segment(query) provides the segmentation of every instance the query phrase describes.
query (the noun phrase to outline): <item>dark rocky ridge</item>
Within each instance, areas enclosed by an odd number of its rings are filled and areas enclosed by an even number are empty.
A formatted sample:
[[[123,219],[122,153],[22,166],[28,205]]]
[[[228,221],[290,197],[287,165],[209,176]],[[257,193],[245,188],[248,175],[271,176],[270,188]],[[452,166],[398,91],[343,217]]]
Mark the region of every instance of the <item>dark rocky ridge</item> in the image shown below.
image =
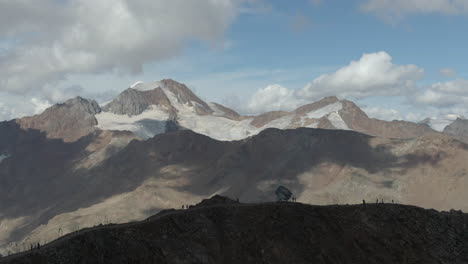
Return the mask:
[[[294,203],[240,204],[221,197],[216,197],[188,210],[167,210],[144,221],[129,224],[100,226],[70,234],[50,244],[26,253],[1,259],[0,263],[136,263],[323,263],[468,263],[468,215],[456,211],[442,212],[395,204],[379,204],[328,206],[316,206]]]

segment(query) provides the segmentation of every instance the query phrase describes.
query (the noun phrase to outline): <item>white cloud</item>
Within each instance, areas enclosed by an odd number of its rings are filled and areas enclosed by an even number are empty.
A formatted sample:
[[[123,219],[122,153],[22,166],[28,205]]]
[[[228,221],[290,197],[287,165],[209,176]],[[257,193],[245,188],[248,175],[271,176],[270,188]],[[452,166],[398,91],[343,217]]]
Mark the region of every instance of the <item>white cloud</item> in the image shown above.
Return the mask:
[[[0,121],[6,120],[10,120],[14,118],[17,118],[32,114],[37,114],[42,109],[46,106],[45,101],[37,98],[33,98],[17,95],[7,95],[0,91],[0,98],[8,98],[8,100],[2,100],[0,103]]]
[[[291,110],[299,106],[305,102],[298,98],[295,91],[286,88],[279,85],[270,85],[266,87],[257,91],[250,99],[248,103],[247,108],[250,113],[260,113],[269,111],[282,110]]]
[[[387,108],[376,106],[369,106],[361,108],[369,117],[387,121],[400,120],[404,120],[414,122],[418,122],[427,117],[425,114],[418,112],[413,112],[409,111],[405,112],[392,108]]]
[[[452,78],[456,76],[457,74],[455,70],[450,68],[443,68],[439,70],[439,73],[443,76],[448,78]]]
[[[209,41],[215,41],[220,38],[235,16],[237,11],[236,7],[242,1],[232,0],[202,0],[196,1],[174,0],[65,0],[18,0],[16,1],[0,1],[0,41],[16,41],[17,45],[1,53],[0,58],[0,90],[17,93],[25,93],[32,90],[36,90],[64,79],[71,74],[93,74],[106,72],[135,73],[140,72],[145,63],[167,58],[180,52],[185,41],[193,38]]]
[[[371,96],[390,96],[405,95],[411,93],[416,90],[416,82],[422,78],[424,74],[424,70],[414,65],[397,65],[392,62],[392,57],[385,52],[378,52],[376,53],[365,54],[357,61],[353,61],[348,65],[339,69],[335,72],[321,75],[303,88],[298,90],[292,90],[276,85],[267,87],[258,91],[253,95],[248,104],[248,109],[253,112],[272,110],[290,110],[301,104],[315,101],[327,96],[337,96],[341,98],[356,99],[360,99]]]
[[[34,110],[33,108],[34,114],[39,114],[43,112],[45,110],[51,106],[50,102],[46,100],[42,100],[38,98],[31,98],[31,102],[34,108]]]
[[[464,0],[368,0],[361,5],[361,9],[366,12],[372,13],[378,15],[378,16],[390,21],[398,20],[407,15],[414,14],[432,14],[455,15],[464,15],[468,14],[468,1]]]
[[[468,80],[461,79],[457,79],[452,81],[436,83],[427,88],[424,92],[416,94],[415,97],[416,102],[423,105],[446,108],[450,108],[459,105],[466,105],[468,102]]]
[[[395,109],[378,107],[374,106],[369,106],[367,107],[363,107],[362,109],[369,117],[390,121],[395,120],[399,120],[403,119],[403,116],[401,112]]]
[[[392,58],[387,52],[376,52],[378,53],[363,54],[359,61],[352,61],[349,65],[344,67],[333,73],[321,75],[310,83],[298,93],[303,97],[311,99],[317,99],[325,96],[332,95],[347,98],[351,97],[359,99],[370,96],[381,96],[405,94],[415,89],[416,81],[420,80],[424,75],[424,70],[414,65],[397,65],[392,62]]]

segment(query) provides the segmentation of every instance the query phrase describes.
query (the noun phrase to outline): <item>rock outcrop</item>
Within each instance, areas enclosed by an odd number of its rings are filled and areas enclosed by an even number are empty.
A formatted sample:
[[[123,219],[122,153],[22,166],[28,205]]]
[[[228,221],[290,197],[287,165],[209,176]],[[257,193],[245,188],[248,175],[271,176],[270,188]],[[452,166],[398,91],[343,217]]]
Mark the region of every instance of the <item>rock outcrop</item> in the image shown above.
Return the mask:
[[[468,143],[468,121],[467,119],[457,118],[455,121],[446,127],[445,126],[444,133],[445,133],[465,142]]]

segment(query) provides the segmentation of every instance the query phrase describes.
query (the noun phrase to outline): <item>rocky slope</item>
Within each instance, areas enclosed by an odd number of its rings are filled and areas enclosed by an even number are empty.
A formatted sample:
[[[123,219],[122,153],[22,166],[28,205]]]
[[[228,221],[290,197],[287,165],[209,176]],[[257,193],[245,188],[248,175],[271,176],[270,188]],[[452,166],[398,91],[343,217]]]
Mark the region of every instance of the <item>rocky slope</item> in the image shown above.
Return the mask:
[[[98,227],[71,234],[50,244],[23,254],[2,259],[1,263],[134,263],[316,263],[468,263],[468,215],[457,212],[442,212],[395,204],[378,204],[330,206],[321,207],[294,203],[239,204],[220,197],[216,197],[202,205],[186,210],[169,210],[154,216],[144,221],[122,225],[110,225]]]
[[[468,120],[460,118],[457,118],[454,122],[447,126],[445,128],[443,132],[465,142],[468,142]]]
[[[62,139],[67,142],[75,141],[82,137],[87,135],[94,131],[96,126],[98,123],[95,117],[95,115],[101,112],[101,109],[97,103],[93,100],[82,99],[80,96],[69,100],[64,103],[55,105],[47,109],[46,111],[39,115],[18,119],[17,122],[22,129],[35,129],[46,133],[48,138],[58,139]]]
[[[73,143],[66,143],[56,140],[52,148],[37,147],[35,152],[13,152],[11,156],[0,163],[0,198],[2,202],[0,225],[0,251],[13,250],[16,243],[47,242],[57,237],[59,228],[65,234],[81,228],[108,222],[124,222],[142,219],[157,211],[167,208],[179,208],[183,205],[218,193],[253,202],[275,200],[274,191],[278,185],[284,185],[291,189],[300,202],[317,204],[358,203],[364,199],[369,200],[381,199],[422,206],[427,208],[468,210],[466,205],[468,181],[468,146],[444,135],[430,135],[414,139],[401,140],[377,138],[351,131],[301,128],[293,130],[268,129],[253,137],[240,141],[217,141],[206,136],[185,130],[162,134],[146,141],[134,140],[99,163],[91,163],[85,154],[94,138],[86,138]],[[43,160],[24,164],[23,160],[30,160],[37,156],[43,156]]]

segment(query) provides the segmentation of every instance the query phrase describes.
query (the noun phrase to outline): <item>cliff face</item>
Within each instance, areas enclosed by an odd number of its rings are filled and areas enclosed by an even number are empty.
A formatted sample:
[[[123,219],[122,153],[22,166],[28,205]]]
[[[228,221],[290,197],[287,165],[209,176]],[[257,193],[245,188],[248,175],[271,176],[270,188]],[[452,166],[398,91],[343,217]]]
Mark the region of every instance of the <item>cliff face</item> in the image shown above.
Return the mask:
[[[57,241],[21,255],[4,258],[1,263],[172,263],[308,263],[444,263],[468,263],[468,215],[457,212],[440,212],[413,207],[394,204],[374,204],[343,206],[315,206],[293,203],[241,204],[217,197],[217,201],[209,201],[187,210],[171,210],[163,212],[144,221],[130,224],[101,226],[73,233]]]

